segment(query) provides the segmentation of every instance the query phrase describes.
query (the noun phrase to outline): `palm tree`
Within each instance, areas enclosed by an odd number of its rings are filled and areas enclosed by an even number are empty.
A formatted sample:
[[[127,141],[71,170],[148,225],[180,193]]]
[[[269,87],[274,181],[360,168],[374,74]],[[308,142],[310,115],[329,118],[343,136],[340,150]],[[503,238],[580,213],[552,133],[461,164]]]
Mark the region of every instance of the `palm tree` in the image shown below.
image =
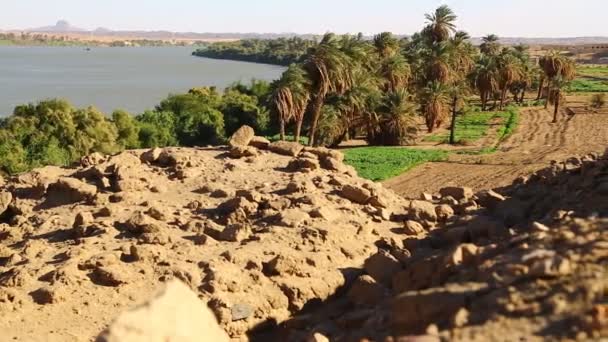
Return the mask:
[[[292,120],[296,121],[295,141],[300,142],[301,129],[307,105],[310,98],[309,90],[310,83],[304,70],[298,65],[292,64],[283,74],[281,78],[274,85],[274,89],[271,100],[272,107],[277,114],[280,125],[280,139],[285,141],[285,125]]]
[[[560,59],[561,59],[559,63],[561,67],[559,74],[551,79],[550,90],[549,95],[547,102],[551,101],[554,105],[553,123],[557,123],[557,114],[559,110],[560,105],[563,99],[562,89],[572,81],[576,76],[576,65],[574,61],[566,57],[561,56]]]
[[[498,59],[499,81],[499,85],[501,93],[500,102],[500,110],[503,110],[507,92],[512,84],[517,81],[521,78],[521,64],[519,60],[512,54],[510,50],[506,49],[501,53]]]
[[[309,143],[312,147],[315,143],[315,136],[323,105],[329,92],[343,93],[350,86],[351,82],[348,71],[350,64],[347,56],[340,49],[334,35],[327,33],[317,46],[310,49],[309,53],[304,63],[304,67],[311,82],[311,87],[312,101],[310,105],[310,109],[312,116],[311,126],[309,134]]]
[[[392,56],[399,51],[400,45],[398,39],[393,36],[391,32],[383,32],[373,37],[373,43],[374,47],[381,58],[387,58]]]
[[[427,26],[425,30],[431,37],[433,42],[441,42],[445,41],[449,39],[450,35],[456,31],[456,27],[454,23],[456,21],[457,17],[451,9],[447,5],[443,5],[436,9],[434,13],[430,14],[424,14],[427,22]]]
[[[381,105],[378,110],[379,114],[379,133],[375,136],[376,140],[375,143],[380,143],[384,145],[392,145],[397,146],[406,144],[412,141],[415,137],[417,132],[416,125],[417,106],[406,89],[402,88],[386,93]]]
[[[554,88],[555,84],[552,83],[556,77],[561,76],[565,81],[569,81],[575,78],[576,72],[576,66],[574,62],[570,59],[566,57],[555,51],[550,51],[542,60],[541,68],[543,69],[545,77],[549,83],[550,87]],[[545,108],[547,108],[549,103],[549,98],[545,103]]]
[[[482,38],[482,43],[480,46],[480,50],[483,54],[488,55],[495,55],[499,53],[500,49],[499,37],[494,34],[490,34]]]
[[[451,108],[452,114],[450,128],[450,135],[449,144],[455,144],[455,130],[459,104],[464,100],[465,96],[469,94],[470,88],[466,80],[470,77],[473,67],[475,49],[469,41],[470,37],[466,32],[457,32],[451,40],[452,52],[452,62],[453,66],[452,81],[448,89],[448,94],[451,99]]]
[[[384,91],[395,91],[396,89],[406,87],[411,77],[411,69],[405,58],[401,54],[397,54],[390,57],[387,57],[381,64],[379,72],[380,76],[384,79]]]
[[[432,133],[436,127],[438,127],[444,120],[448,110],[448,90],[446,86],[439,82],[431,82],[428,86],[423,89],[421,94],[422,98],[421,97],[422,108],[428,132]]]
[[[487,102],[490,98],[490,95],[494,94],[498,88],[498,72],[496,64],[496,57],[482,56],[477,63],[473,72],[472,79],[473,85],[479,92],[483,111],[487,110]]]

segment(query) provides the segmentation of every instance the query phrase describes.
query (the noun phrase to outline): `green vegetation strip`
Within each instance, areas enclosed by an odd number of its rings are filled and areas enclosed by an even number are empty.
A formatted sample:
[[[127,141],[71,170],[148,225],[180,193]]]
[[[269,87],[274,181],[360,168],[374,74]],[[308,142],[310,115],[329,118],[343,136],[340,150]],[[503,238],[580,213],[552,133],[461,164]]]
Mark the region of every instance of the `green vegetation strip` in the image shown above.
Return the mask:
[[[447,159],[447,152],[439,150],[424,150],[396,147],[363,147],[344,150],[345,158],[345,162],[349,165],[353,166],[361,177],[374,181],[382,181],[401,174],[422,163],[432,161],[441,161]]]
[[[459,116],[456,121],[456,125],[455,138],[458,143],[474,142],[480,139],[486,135],[494,120],[501,119],[502,126],[499,129],[498,133],[501,140],[512,133],[518,122],[518,116],[516,107],[509,107],[506,111],[486,112],[469,112],[464,115]],[[449,132],[445,133],[435,134],[425,138],[425,141],[438,142],[442,142],[447,143],[449,139]]]
[[[608,81],[584,79],[579,78],[571,82],[567,88],[567,92],[608,92]]]

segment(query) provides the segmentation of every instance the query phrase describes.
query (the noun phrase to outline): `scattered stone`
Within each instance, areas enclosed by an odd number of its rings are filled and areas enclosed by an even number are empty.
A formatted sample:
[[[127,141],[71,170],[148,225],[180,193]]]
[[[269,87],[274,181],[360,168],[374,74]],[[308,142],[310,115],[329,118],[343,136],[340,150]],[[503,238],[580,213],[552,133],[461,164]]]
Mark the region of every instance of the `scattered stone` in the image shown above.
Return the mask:
[[[298,143],[294,142],[284,141],[278,141],[271,143],[268,147],[269,150],[275,153],[283,155],[296,157],[303,150],[303,146]]]
[[[254,136],[251,140],[249,144],[249,145],[259,149],[266,150],[270,144],[270,141],[267,139],[263,137],[258,136]]]
[[[459,201],[464,199],[467,200],[473,197],[474,194],[472,189],[467,187],[445,187],[439,190],[439,192],[442,197],[449,196],[450,196]]]
[[[143,153],[140,157],[141,161],[144,162],[152,164],[158,161],[163,153],[164,149],[156,147],[158,148],[153,148]]]
[[[219,240],[233,242],[239,242],[248,239],[252,234],[250,226],[246,224],[236,223],[238,224],[231,224],[226,227],[219,235]]]
[[[502,202],[506,200],[506,198],[500,194],[492,190],[485,190],[476,194],[477,198],[476,202],[483,207],[493,210]]]
[[[300,158],[296,158],[290,161],[288,165],[287,164],[287,169],[293,172],[310,172],[319,169],[320,165],[318,160],[306,158]]]
[[[435,209],[437,217],[439,221],[446,221],[451,218],[454,214],[454,211],[451,206],[444,204],[437,206]]]
[[[379,283],[390,286],[392,278],[394,274],[401,270],[401,265],[399,261],[394,257],[388,253],[381,251],[368,258],[365,262],[364,267],[365,271],[375,280]]]
[[[279,217],[279,221],[281,225],[289,227],[297,227],[301,224],[307,219],[309,218],[309,215],[305,212],[299,209],[288,209],[281,212]]]
[[[248,146],[253,138],[254,138],[255,134],[254,130],[250,126],[244,125],[237,130],[231,137],[229,141],[229,145],[233,147],[240,146],[244,147]]]
[[[229,155],[231,158],[240,159],[238,158],[251,157],[255,157],[259,155],[259,153],[257,149],[253,147],[236,145],[230,148]]]
[[[68,203],[73,203],[92,200],[97,193],[97,187],[88,184],[74,178],[63,177],[53,184],[49,185],[47,192],[47,199],[53,203],[61,204]]]
[[[426,221],[433,222],[437,222],[437,215],[435,207],[432,203],[424,201],[415,200],[411,201],[409,209],[409,218],[412,220],[422,222]]]
[[[407,220],[404,224],[404,233],[407,235],[418,236],[426,233],[425,229],[424,228],[421,224],[416,221],[411,220]]]
[[[254,309],[250,305],[242,303],[237,303],[239,304],[236,304],[231,307],[231,311],[232,321],[235,321],[244,320],[250,317],[253,313]]]
[[[356,280],[349,291],[347,295],[350,300],[355,303],[359,305],[365,305],[372,306],[380,302],[382,298],[386,296],[387,290],[381,285],[376,282],[371,276],[367,275],[362,275]]]
[[[367,204],[371,197],[371,192],[364,188],[356,186],[350,185],[346,185],[341,188],[340,195],[343,197],[353,202],[360,204]]]

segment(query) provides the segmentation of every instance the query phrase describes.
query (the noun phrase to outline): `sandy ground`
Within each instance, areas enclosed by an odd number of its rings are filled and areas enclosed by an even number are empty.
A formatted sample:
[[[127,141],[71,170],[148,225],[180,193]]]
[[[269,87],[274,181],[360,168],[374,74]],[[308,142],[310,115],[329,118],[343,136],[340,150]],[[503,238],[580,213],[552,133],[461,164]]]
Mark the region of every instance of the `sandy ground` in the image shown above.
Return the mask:
[[[385,186],[408,198],[418,197],[421,192],[436,192],[442,187],[450,185],[459,186],[467,186],[477,189],[488,189],[506,186],[518,177],[527,175],[546,166],[551,161],[591,153],[603,153],[608,143],[608,114],[603,112],[595,113],[577,110],[573,117],[562,113],[557,124],[552,124],[552,110],[535,109],[522,109],[520,117],[520,123],[514,134],[499,145],[499,152],[487,155],[474,156],[452,155],[448,161],[424,164],[404,174],[384,182]],[[580,104],[572,102],[572,106]]]

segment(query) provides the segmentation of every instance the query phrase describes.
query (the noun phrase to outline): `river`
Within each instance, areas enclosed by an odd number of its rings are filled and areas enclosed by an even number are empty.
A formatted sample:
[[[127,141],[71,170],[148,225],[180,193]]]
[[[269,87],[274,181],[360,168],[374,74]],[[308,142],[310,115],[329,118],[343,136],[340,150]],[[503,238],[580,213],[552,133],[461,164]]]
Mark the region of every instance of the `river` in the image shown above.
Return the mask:
[[[271,80],[277,79],[285,68],[276,66],[221,60],[215,60],[191,56],[192,48],[177,47],[107,48],[92,47],[90,51],[80,47],[26,47],[0,46],[0,116],[10,115],[16,105],[28,103],[50,98],[65,98],[78,107],[94,106],[107,113],[120,108],[135,114],[151,109],[170,93],[180,93],[197,86],[217,86],[220,90],[236,81],[248,82],[252,79]]]

